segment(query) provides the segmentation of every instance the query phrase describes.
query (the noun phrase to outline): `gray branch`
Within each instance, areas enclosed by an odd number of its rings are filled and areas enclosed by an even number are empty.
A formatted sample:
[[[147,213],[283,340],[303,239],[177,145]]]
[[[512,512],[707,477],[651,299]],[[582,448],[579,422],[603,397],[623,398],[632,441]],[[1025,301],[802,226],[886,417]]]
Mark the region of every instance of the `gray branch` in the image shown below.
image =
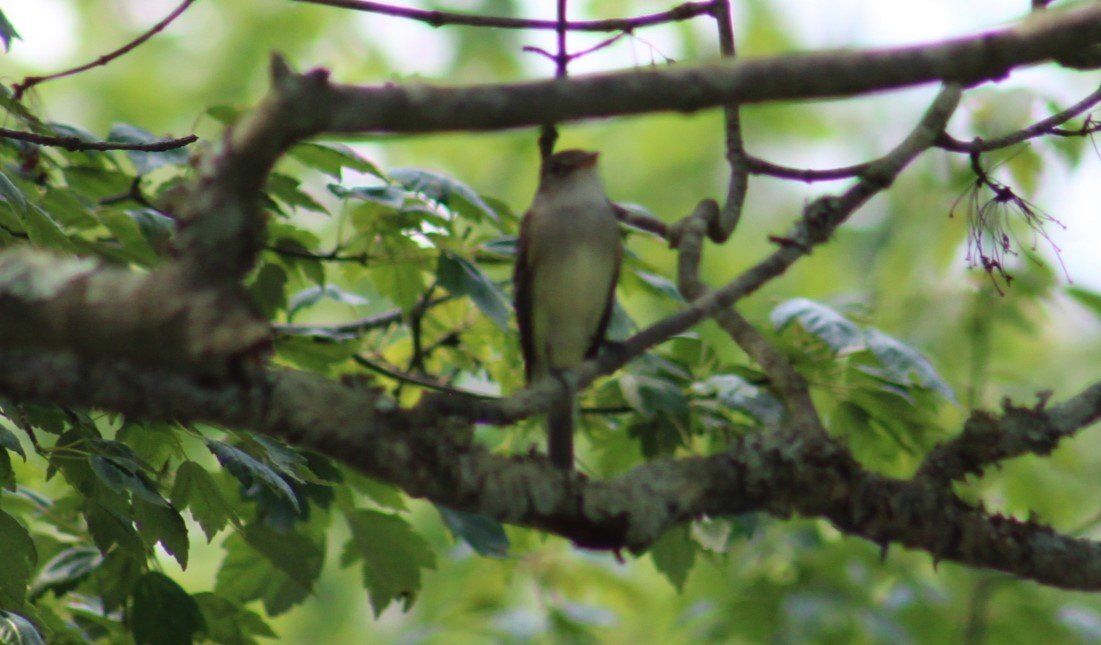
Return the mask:
[[[118,362],[88,362],[69,355],[34,354],[0,349],[0,394],[20,399],[111,409],[136,418],[202,422],[247,429],[279,437],[338,459],[370,476],[396,484],[409,493],[447,506],[560,535],[588,548],[644,550],[672,526],[705,515],[715,517],[762,511],[783,518],[796,514],[827,519],[842,530],[885,546],[893,543],[927,551],[937,559],[997,570],[1062,588],[1101,591],[1101,544],[1060,535],[1044,525],[992,514],[959,500],[949,489],[918,476],[911,480],[892,479],[865,470],[843,447],[820,434],[775,429],[744,436],[718,455],[649,462],[617,477],[596,481],[555,468],[544,458],[493,455],[469,440],[469,422],[444,416],[433,401],[409,410],[398,409],[381,391],[362,384],[337,383],[307,372],[267,371],[251,385],[209,382],[165,371],[140,369]],[[1066,403],[1038,413],[1033,433],[1059,432],[1053,442],[1101,414],[1100,383]]]
[[[723,105],[849,97],[874,92],[937,82],[968,86],[1005,77],[1014,69],[1064,57],[1101,42],[1101,6],[1093,6],[1069,13],[1034,15],[1016,27],[927,45],[864,51],[835,51],[591,75],[560,79],[464,87],[438,87],[425,84],[388,85],[375,87],[326,86],[312,98],[316,109],[306,126],[314,132],[429,132],[460,130],[498,130],[577,120],[667,111],[691,112]]]

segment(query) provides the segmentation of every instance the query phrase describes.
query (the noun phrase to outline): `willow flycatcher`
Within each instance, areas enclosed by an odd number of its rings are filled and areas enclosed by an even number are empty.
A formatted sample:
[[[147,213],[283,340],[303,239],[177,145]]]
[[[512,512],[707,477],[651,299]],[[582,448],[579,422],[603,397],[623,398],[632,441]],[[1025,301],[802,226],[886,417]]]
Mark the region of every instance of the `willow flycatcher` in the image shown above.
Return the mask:
[[[623,250],[615,209],[606,196],[596,168],[597,153],[569,149],[545,158],[534,202],[522,220],[514,278],[514,296],[527,379],[530,384],[547,379],[594,356],[604,339],[611,312]],[[573,469],[573,432],[577,393],[568,391],[547,411],[548,451],[551,462],[559,468]]]

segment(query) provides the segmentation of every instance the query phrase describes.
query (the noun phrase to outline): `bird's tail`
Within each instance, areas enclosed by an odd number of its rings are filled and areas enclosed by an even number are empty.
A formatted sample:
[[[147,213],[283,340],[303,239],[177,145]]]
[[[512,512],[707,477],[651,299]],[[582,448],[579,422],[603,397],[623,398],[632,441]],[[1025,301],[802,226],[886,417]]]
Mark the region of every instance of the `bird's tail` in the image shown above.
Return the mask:
[[[572,470],[574,466],[573,449],[573,434],[576,411],[576,398],[569,394],[565,394],[551,406],[547,414],[548,448],[549,457],[553,465],[561,469]]]

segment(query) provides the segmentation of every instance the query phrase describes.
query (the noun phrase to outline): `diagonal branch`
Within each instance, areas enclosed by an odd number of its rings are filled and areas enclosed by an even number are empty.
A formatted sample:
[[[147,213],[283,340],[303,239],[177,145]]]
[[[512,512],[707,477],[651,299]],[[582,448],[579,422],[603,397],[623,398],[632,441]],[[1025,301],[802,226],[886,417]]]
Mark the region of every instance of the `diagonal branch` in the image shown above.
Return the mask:
[[[77,74],[99,66],[103,66],[133,50],[166,28],[193,4],[196,0],[183,0],[183,2],[166,17],[140,36],[117,50],[101,56],[89,63],[64,71],[44,76],[29,76],[12,86],[14,100],[19,101],[25,92],[35,86],[47,81]]]
[[[816,246],[826,242],[837,228],[854,212],[875,195],[890,186],[901,171],[936,141],[960,101],[961,88],[953,85],[943,88],[919,124],[909,136],[887,155],[869,164],[863,178],[839,196],[822,197],[807,206],[801,219],[788,237],[778,239],[780,248],[722,288],[706,293],[692,302],[690,306],[641,331],[626,341],[619,352],[601,356],[584,364],[575,370],[580,385],[586,385],[600,375],[610,373],[649,348],[687,330],[696,324],[719,313],[783,273]],[[552,385],[532,388],[548,395],[556,390]]]

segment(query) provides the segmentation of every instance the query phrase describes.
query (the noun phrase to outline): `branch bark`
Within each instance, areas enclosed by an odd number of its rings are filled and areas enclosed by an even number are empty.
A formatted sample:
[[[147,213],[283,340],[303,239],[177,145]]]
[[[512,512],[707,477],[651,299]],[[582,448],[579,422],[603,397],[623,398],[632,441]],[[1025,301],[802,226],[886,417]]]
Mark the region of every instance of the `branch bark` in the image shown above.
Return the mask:
[[[1056,59],[1101,42],[1101,7],[1092,6],[1072,13],[1035,15],[1016,27],[932,44],[889,49],[798,54],[770,58],[580,76],[564,79],[450,88],[420,84],[355,87],[328,86],[313,99],[317,109],[308,126],[314,132],[435,132],[459,130],[497,130],[587,119],[665,111],[689,112],[730,104],[840,98],[934,82],[956,83],[966,86],[1003,78],[1016,68]]]
[[[1058,534],[1045,525],[992,514],[963,502],[949,489],[922,477],[902,481],[865,471],[842,446],[821,435],[775,429],[743,436],[718,455],[649,462],[617,477],[596,482],[555,468],[543,457],[499,456],[469,442],[467,421],[441,416],[441,407],[430,401],[410,410],[397,409],[381,391],[353,383],[337,383],[306,372],[270,370],[250,385],[238,383],[212,384],[173,372],[138,368],[117,362],[87,362],[70,355],[42,355],[0,349],[0,393],[22,399],[111,409],[139,418],[210,423],[246,429],[279,437],[338,459],[370,476],[396,484],[411,494],[446,506],[561,535],[586,548],[644,550],[673,525],[699,517],[764,512],[783,518],[796,514],[827,519],[842,530],[884,546],[893,543],[927,551],[938,559],[1001,571],[1061,588],[1101,590],[1101,544]],[[1062,405],[1038,412],[1031,432],[1046,433],[1053,443],[1101,415],[1101,382]]]

